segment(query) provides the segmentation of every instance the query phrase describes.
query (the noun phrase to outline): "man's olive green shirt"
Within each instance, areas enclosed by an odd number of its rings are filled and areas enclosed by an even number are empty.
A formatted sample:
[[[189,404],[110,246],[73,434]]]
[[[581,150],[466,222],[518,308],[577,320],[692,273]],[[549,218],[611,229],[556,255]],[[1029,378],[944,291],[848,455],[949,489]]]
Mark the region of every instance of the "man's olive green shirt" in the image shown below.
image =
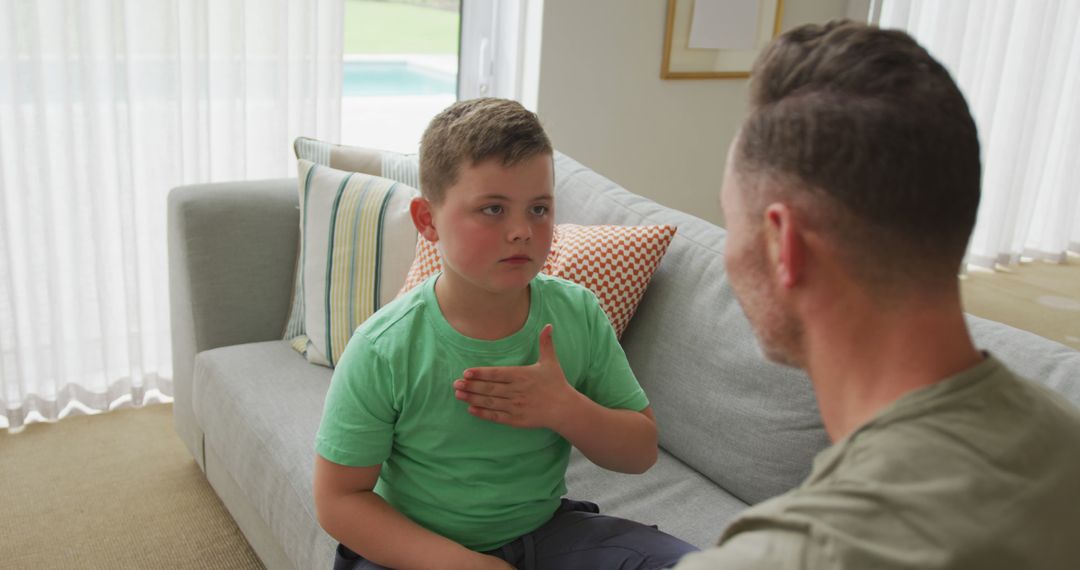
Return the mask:
[[[820,453],[807,480],[797,489],[746,510],[724,531],[717,547],[685,557],[678,570],[720,569],[1070,569],[1080,569],[1080,414],[1075,406],[1046,387],[1018,378],[990,355],[973,368],[934,385],[905,394],[848,437]]]

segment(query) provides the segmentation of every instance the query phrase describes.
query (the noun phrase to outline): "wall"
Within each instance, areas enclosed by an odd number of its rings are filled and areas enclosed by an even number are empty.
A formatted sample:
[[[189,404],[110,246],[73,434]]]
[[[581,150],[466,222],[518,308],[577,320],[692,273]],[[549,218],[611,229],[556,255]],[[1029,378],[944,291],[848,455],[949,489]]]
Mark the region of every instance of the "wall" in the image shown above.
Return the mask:
[[[747,79],[660,80],[667,1],[661,0],[544,0],[539,80],[536,108],[555,147],[633,192],[715,223],[721,223],[718,198],[727,149],[746,112]],[[823,22],[849,14],[848,0],[784,0],[783,30],[807,22]],[[861,9],[861,0],[852,0],[852,14]]]

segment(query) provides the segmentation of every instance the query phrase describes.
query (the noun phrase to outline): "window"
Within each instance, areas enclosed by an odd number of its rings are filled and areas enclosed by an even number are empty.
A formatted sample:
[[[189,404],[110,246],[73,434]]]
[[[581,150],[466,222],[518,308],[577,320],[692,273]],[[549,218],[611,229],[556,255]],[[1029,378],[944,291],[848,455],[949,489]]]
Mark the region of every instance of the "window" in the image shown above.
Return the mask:
[[[461,24],[461,0],[345,0],[342,118],[342,143],[409,153],[417,152],[423,130],[434,115],[457,100],[459,44]]]

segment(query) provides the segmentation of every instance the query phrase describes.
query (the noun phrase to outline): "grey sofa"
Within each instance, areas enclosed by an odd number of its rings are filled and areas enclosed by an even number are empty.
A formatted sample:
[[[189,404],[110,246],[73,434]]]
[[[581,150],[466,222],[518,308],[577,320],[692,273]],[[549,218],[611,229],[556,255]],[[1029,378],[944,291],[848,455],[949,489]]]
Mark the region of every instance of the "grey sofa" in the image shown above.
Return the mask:
[[[585,224],[674,224],[680,228],[623,339],[625,351],[654,408],[660,431],[661,452],[657,465],[644,475],[622,475],[599,469],[575,453],[567,477],[570,496],[597,501],[605,512],[654,524],[702,548],[712,544],[725,524],[745,507],[795,487],[808,472],[813,456],[828,445],[809,381],[802,373],[765,362],[728,284],[723,263],[724,229],[628,192],[564,155],[556,158],[557,221]],[[298,232],[297,181],[286,179],[179,187],[170,192],[168,210],[176,429],[261,559],[269,568],[330,569],[335,542],[317,525],[312,498],[313,441],[332,371],[309,363],[281,339],[290,299]],[[978,343],[1025,376],[1047,383],[1080,405],[1080,352],[995,322],[972,317],[970,323]]]

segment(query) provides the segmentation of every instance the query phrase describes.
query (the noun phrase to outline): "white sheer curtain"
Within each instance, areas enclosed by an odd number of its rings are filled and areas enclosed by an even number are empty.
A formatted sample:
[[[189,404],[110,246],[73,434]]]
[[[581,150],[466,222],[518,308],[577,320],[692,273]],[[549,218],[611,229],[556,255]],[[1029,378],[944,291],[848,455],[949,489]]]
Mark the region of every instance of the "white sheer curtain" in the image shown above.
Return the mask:
[[[343,0],[0,0],[0,425],[16,429],[34,419],[54,419],[72,411],[103,410],[171,396],[165,201],[169,188],[188,183],[295,176],[290,142],[299,134],[337,141],[340,125]]]
[[[1069,250],[1080,252],[1080,2],[1073,0],[883,0],[879,23],[882,28],[900,28],[911,34],[948,68],[965,94],[979,128],[983,163],[983,196],[968,255],[968,263],[984,267],[1015,263],[1023,256],[1063,262]]]

